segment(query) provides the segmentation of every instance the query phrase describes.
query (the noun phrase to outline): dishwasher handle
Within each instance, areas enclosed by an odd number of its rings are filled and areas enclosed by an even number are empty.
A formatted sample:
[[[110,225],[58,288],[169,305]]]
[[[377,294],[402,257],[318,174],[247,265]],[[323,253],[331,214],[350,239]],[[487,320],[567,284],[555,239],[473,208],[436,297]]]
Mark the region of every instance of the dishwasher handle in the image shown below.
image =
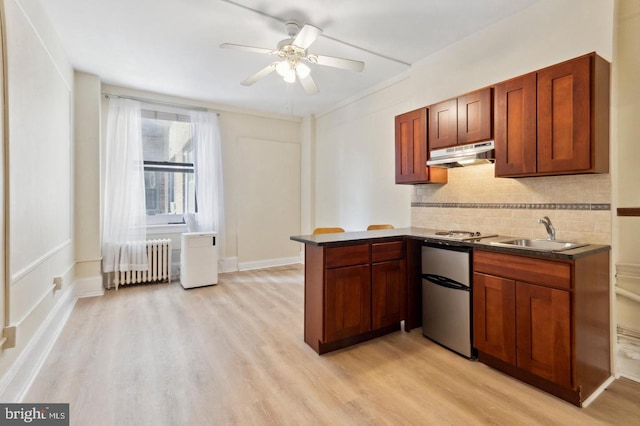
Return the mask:
[[[422,278],[436,285],[456,290],[470,291],[470,287],[449,278],[443,276],[432,274],[422,274]]]

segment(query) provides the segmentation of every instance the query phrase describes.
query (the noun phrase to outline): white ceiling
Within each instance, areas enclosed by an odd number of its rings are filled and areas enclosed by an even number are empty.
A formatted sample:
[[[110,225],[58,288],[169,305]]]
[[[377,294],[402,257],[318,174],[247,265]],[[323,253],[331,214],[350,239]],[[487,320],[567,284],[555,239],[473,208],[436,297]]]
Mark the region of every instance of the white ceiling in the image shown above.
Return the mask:
[[[457,41],[529,6],[539,0],[197,0],[39,0],[51,20],[75,69],[98,75],[104,83],[211,102],[298,116],[324,112],[343,101],[407,72],[411,64]],[[363,73],[312,65],[312,75],[320,91],[317,95],[306,95],[299,84],[286,84],[275,72],[247,88],[239,83],[272,62],[272,56],[218,48],[224,42],[274,49],[280,40],[287,38],[283,22],[290,19],[312,24],[324,30],[324,35],[308,48],[310,52],[365,61]]]

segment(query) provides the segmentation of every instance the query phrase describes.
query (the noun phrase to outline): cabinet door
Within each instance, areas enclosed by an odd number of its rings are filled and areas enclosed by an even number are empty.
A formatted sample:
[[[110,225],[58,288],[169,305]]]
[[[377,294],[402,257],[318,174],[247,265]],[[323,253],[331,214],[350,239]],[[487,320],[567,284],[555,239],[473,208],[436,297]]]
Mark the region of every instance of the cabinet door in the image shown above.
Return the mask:
[[[429,106],[429,149],[436,149],[456,145],[458,136],[457,113],[457,100],[453,99]]]
[[[421,108],[421,109],[399,115],[395,117],[395,146],[396,184],[403,184],[430,183],[447,183],[447,173],[445,169],[437,168],[430,168],[426,166],[428,155],[427,132],[427,108]]]
[[[406,305],[406,261],[403,259],[373,264],[372,274],[372,315],[373,329],[376,329],[396,324],[405,319]]]
[[[516,318],[515,281],[485,274],[474,273],[473,290],[473,329],[474,345],[478,350],[512,364],[516,365]]]
[[[516,287],[517,333],[517,363],[518,367],[568,388],[572,387],[571,364],[570,300],[569,292],[540,286],[517,282]]]
[[[557,173],[586,170],[591,169],[591,86],[590,82],[591,56],[584,56],[574,60],[562,63],[542,70],[538,72],[537,90],[538,104],[537,122],[538,142],[538,173]]]
[[[427,118],[426,107],[418,110],[406,113],[395,117],[395,138],[396,160],[396,183],[407,183],[418,182],[427,180],[427,136],[426,132]]]
[[[462,96],[457,99],[458,144],[464,144],[485,141],[492,139],[493,131],[492,88],[485,88]]]
[[[371,299],[370,268],[369,264],[329,269],[326,272],[325,295],[325,326],[324,341],[329,342],[357,335],[371,330]]]
[[[531,73],[499,84],[495,87],[495,151],[496,155],[495,176],[516,176],[536,173],[537,152],[536,143],[536,73]]]

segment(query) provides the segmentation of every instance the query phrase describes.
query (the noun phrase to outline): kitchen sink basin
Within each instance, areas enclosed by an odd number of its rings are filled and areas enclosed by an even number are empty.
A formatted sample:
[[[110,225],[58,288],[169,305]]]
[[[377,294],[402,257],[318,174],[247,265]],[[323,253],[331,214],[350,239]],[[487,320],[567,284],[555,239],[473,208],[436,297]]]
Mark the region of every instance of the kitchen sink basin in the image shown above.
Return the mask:
[[[586,246],[587,244],[566,241],[539,239],[515,239],[498,242],[491,242],[492,245],[515,248],[544,251],[561,251]]]

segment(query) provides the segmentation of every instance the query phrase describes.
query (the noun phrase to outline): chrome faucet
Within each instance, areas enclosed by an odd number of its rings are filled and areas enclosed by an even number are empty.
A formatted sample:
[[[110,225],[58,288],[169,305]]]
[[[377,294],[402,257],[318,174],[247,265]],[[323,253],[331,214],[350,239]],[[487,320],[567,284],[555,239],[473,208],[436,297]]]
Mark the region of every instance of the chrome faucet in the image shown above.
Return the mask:
[[[544,224],[545,227],[548,234],[548,240],[555,240],[555,229],[552,224],[550,219],[547,215],[542,218],[538,219],[538,223]]]

